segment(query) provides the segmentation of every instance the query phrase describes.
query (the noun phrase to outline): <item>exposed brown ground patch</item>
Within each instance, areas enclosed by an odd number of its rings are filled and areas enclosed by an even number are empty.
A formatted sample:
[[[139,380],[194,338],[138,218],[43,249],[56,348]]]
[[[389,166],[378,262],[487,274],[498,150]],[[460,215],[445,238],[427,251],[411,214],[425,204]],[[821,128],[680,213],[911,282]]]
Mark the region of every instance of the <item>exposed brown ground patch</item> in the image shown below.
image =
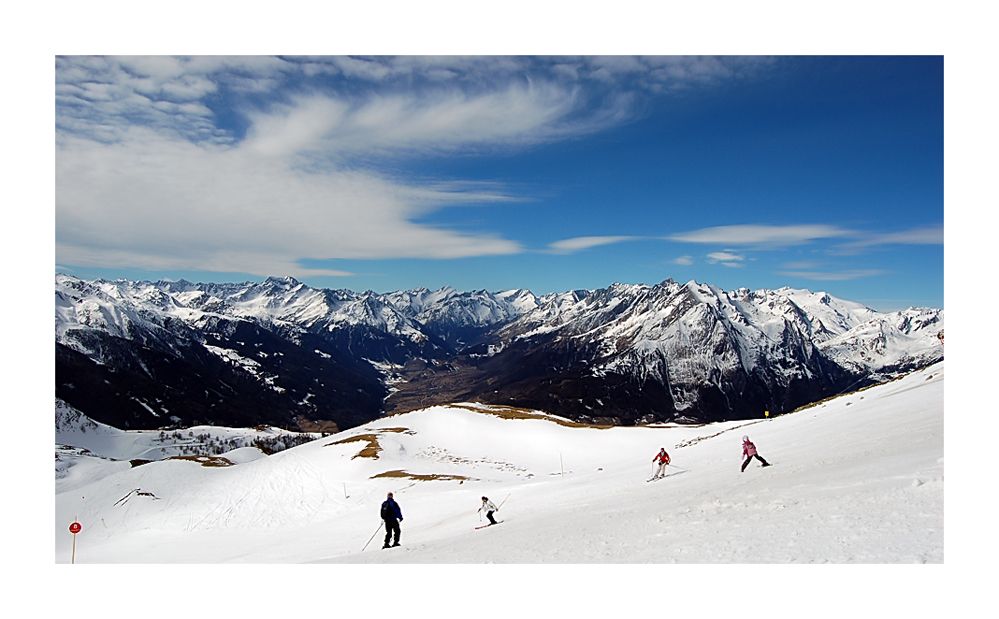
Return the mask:
[[[361,457],[376,459],[382,450],[378,442],[378,433],[413,433],[407,428],[395,427],[381,429],[374,433],[363,434],[349,437],[328,443],[324,446],[345,444],[355,442],[364,442],[368,443],[351,459]]]
[[[419,481],[464,481],[474,479],[464,476],[429,474],[414,474],[399,470],[393,470],[380,473],[371,477],[371,479],[382,478],[407,478]]]
[[[186,455],[184,456],[173,456],[165,459],[168,460],[187,460],[196,462],[206,467],[225,467],[232,466],[235,464],[228,459],[218,456],[202,456]]]

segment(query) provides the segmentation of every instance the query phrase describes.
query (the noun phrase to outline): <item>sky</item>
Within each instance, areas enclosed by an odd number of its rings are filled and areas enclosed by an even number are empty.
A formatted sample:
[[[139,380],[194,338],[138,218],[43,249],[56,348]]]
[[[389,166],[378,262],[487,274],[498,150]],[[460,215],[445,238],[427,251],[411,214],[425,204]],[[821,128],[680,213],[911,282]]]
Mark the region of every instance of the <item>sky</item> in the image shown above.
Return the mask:
[[[316,287],[384,292],[418,287],[497,291],[524,287],[538,294],[605,287],[613,283],[705,282],[725,288],[808,288],[888,311],[915,306],[943,307],[944,60],[938,56],[186,56],[72,56],[55,57],[56,271],[87,278],[178,279],[221,282],[291,276]]]

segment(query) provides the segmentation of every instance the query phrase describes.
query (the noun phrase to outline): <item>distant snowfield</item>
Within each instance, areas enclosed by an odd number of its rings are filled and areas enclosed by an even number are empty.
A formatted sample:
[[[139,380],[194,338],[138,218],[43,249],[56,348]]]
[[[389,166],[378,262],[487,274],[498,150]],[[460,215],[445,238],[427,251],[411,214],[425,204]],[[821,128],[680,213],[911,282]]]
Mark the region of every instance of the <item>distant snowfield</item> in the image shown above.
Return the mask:
[[[440,406],[386,418],[265,457],[247,447],[231,453],[232,466],[206,466],[195,460],[164,460],[138,466],[80,453],[56,476],[55,563],[70,563],[73,549],[69,525],[78,519],[83,529],[76,537],[75,563],[189,563],[650,564],[944,563],[944,363],[939,363],[901,379],[769,420],[730,422],[695,427],[583,428],[539,413],[523,417],[498,408],[473,405]],[[403,511],[402,547],[383,550],[379,505],[391,490]],[[109,458],[128,459],[127,441],[149,451],[133,434],[107,428],[99,442]],[[756,461],[741,474],[741,437],[748,434],[772,467],[762,469]],[[498,526],[475,531],[483,519],[477,512],[483,494],[501,506]],[[674,459],[667,478],[647,484],[657,449],[664,446]]]

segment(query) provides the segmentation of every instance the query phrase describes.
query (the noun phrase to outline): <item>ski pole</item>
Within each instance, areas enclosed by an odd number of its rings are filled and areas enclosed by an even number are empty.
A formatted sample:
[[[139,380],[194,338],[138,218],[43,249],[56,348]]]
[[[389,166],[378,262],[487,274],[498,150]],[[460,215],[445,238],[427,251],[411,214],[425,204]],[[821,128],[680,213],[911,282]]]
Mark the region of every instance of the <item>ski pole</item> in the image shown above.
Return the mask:
[[[510,494],[508,494],[508,496],[501,502],[497,508],[497,512],[499,509],[505,502],[510,496]]]
[[[381,525],[379,525],[371,537],[362,549],[362,553],[364,551],[377,534],[381,528]]]
[[[688,470],[684,469],[681,468],[671,464],[667,465],[672,467],[684,472],[689,472]]]

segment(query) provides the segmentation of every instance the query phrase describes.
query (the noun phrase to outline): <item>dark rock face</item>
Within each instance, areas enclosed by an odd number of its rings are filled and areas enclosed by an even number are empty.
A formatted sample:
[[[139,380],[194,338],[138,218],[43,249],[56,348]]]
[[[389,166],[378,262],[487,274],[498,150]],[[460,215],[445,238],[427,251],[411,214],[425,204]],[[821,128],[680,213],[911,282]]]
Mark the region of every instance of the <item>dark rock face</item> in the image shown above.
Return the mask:
[[[56,347],[56,396],[96,420],[122,429],[149,429],[207,424],[243,427],[267,424],[290,429],[301,429],[330,421],[341,429],[358,425],[379,417],[386,391],[372,365],[344,358],[334,344],[312,335],[304,336],[300,346],[251,323],[235,323],[226,334],[218,331],[205,334],[202,341],[178,339],[158,348],[97,332],[87,332],[88,347],[100,349],[99,361],[57,342]],[[234,351],[244,362],[233,362],[210,352],[207,346]]]

